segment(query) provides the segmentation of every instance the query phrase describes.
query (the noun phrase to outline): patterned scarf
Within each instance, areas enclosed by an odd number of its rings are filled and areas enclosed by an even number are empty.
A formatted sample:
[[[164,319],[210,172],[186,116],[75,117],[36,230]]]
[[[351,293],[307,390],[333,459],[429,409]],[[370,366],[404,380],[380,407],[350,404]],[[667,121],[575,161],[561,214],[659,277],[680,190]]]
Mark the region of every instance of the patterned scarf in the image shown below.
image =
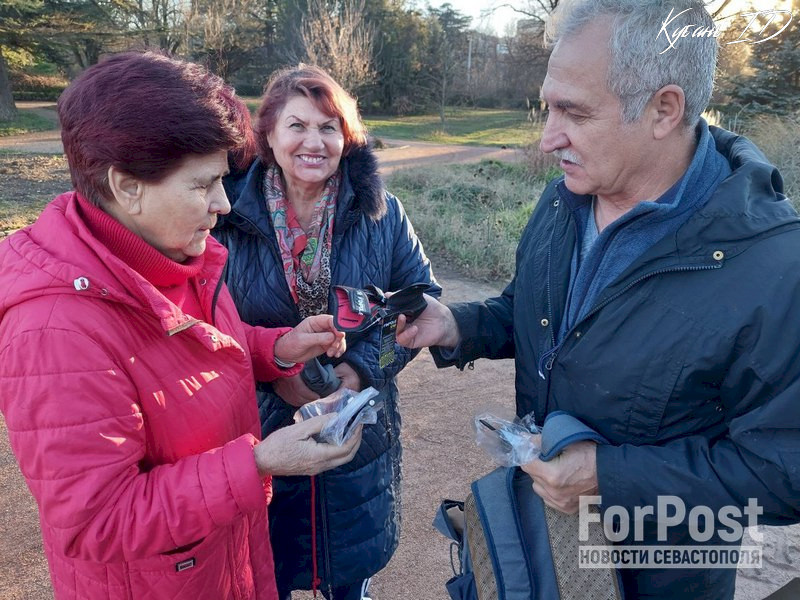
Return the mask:
[[[271,216],[281,254],[285,276],[293,299],[297,305],[302,318],[327,312],[328,296],[331,279],[330,260],[335,209],[341,175],[338,170],[326,181],[322,195],[315,203],[309,230],[303,229],[291,204],[287,201],[280,168],[274,162],[265,173],[263,188],[267,209]]]

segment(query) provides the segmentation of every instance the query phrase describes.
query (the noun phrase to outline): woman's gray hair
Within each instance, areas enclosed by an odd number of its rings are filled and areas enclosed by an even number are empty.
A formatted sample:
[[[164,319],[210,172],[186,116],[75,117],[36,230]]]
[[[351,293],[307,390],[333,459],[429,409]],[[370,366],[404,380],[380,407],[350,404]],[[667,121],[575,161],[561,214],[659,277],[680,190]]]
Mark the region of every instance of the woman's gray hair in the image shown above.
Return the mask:
[[[665,85],[673,84],[682,88],[685,95],[685,124],[695,126],[710,100],[713,88],[718,50],[718,40],[712,35],[715,25],[702,0],[562,0],[548,21],[545,33],[545,44],[552,49],[561,39],[578,34],[583,27],[603,17],[611,17],[613,21],[609,47],[611,57],[608,78],[609,89],[620,98],[622,106],[622,120],[629,123],[640,119],[646,105],[657,91]],[[681,29],[687,25],[688,36],[675,39],[674,32]]]

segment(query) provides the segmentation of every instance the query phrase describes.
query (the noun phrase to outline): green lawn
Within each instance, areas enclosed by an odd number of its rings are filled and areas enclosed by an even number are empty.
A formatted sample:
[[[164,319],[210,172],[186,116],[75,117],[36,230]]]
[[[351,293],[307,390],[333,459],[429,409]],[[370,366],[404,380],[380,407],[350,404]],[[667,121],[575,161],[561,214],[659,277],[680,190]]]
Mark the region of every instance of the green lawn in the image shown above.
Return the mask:
[[[363,118],[371,135],[380,138],[425,141],[449,144],[521,147],[529,144],[540,133],[541,125],[528,122],[526,111],[449,107],[446,112],[446,122],[443,132],[439,115],[433,114],[400,117],[390,116],[367,116]],[[259,98],[243,98],[254,114],[260,103]]]
[[[18,135],[38,131],[46,131],[54,128],[53,122],[26,109],[19,109],[16,119],[10,122],[0,121],[0,137]]]
[[[387,117],[371,116],[364,119],[371,135],[381,138],[427,141],[446,144],[455,144],[516,147],[530,144],[540,131],[540,125],[534,125],[527,120],[525,111],[489,109],[447,108],[444,131],[438,114],[400,117]]]

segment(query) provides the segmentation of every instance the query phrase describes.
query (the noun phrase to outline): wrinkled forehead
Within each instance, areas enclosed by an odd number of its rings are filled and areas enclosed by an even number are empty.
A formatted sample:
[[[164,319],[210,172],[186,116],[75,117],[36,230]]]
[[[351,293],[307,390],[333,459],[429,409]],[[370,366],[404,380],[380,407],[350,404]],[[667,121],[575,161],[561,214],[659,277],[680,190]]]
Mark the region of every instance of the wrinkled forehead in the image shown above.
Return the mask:
[[[566,101],[574,103],[590,103],[594,100],[611,93],[608,87],[608,76],[610,64],[610,54],[608,43],[610,32],[610,25],[606,23],[593,23],[572,34],[561,39],[554,47],[549,60],[547,72],[542,89],[543,98],[551,104],[557,101]]]

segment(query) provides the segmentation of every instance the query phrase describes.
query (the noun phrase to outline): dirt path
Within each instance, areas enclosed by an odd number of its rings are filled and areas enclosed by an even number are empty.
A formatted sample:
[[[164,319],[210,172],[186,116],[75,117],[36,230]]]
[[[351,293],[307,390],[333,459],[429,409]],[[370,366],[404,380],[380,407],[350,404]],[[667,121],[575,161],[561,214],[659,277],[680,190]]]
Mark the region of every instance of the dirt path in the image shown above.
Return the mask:
[[[382,141],[387,144],[387,148],[377,151],[379,157],[381,173],[385,175],[397,169],[432,164],[445,164],[478,162],[485,159],[498,160],[508,162],[519,162],[525,158],[521,149],[498,147],[443,145],[425,142],[414,142],[384,138]]]
[[[0,150],[30,153],[59,154],[63,153],[63,148],[61,142],[60,132],[57,128],[58,124],[58,118],[56,112],[56,104],[52,102],[27,102],[17,102],[18,109],[27,109],[50,121],[54,125],[54,130],[43,131],[20,135],[0,137]]]

